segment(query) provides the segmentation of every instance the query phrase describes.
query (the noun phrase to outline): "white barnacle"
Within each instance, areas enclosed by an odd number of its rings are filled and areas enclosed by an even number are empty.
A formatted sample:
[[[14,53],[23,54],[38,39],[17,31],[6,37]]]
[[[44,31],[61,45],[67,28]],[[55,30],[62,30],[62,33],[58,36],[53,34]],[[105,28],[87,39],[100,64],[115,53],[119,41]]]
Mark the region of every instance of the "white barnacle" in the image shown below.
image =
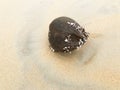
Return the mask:
[[[64,41],[67,42],[68,42],[68,41],[67,37]]]
[[[78,26],[76,28],[77,30],[81,28],[82,27]]]
[[[87,39],[85,38],[83,38],[86,43]]]
[[[82,42],[81,40],[81,44],[84,44],[83,40]]]
[[[51,51],[55,52],[55,51],[51,46],[50,50],[51,48]]]
[[[78,47],[77,45],[77,50],[79,50],[82,46],[83,45],[79,45]]]
[[[69,22],[66,23],[69,24],[69,25],[74,27],[75,25],[75,23]]]
[[[81,44],[83,44],[85,43],[81,40],[83,39],[81,39],[79,40]]]
[[[72,23],[69,25],[74,26],[75,26],[75,23]]]
[[[81,45],[78,47],[81,48],[83,46]]]
[[[69,42],[71,39],[71,35],[68,35],[67,37]]]
[[[66,47],[69,48],[70,48],[70,46]]]
[[[81,42],[79,40],[79,45],[81,45]]]
[[[72,24],[69,22],[67,22],[67,24]]]
[[[69,52],[69,49],[65,50],[68,52]]]
[[[69,38],[72,36],[70,35],[66,36]]]
[[[63,50],[66,50],[67,48],[68,47],[64,47]]]

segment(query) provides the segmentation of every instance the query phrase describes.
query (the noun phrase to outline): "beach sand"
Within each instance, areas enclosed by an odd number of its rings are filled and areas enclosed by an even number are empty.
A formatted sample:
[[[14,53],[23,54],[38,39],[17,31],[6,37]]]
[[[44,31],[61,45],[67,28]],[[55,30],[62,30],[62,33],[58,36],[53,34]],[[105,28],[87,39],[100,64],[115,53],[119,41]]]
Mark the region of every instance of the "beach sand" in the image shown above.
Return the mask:
[[[119,90],[120,88],[120,39],[120,0],[105,0],[107,1],[101,0],[62,0],[58,1],[54,0],[6,0],[2,1],[0,1],[0,90]],[[55,18],[61,16],[66,16],[70,17],[74,19],[90,33],[90,36],[87,42],[83,47],[78,50],[74,51],[70,54],[52,53],[49,47],[48,36],[49,25],[51,21]]]

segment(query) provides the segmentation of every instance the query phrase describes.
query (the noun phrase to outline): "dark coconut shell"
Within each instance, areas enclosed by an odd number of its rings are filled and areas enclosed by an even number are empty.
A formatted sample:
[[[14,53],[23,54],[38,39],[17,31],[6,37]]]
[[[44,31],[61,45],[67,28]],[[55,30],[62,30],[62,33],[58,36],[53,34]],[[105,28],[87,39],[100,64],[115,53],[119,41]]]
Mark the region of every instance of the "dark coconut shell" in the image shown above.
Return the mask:
[[[83,44],[84,46],[84,44],[88,38],[88,34],[89,33],[85,32],[85,29],[79,25],[76,21],[70,18],[66,17],[60,17],[55,19],[50,23],[49,28],[49,33],[48,35],[51,48],[56,52],[70,52],[82,46]]]

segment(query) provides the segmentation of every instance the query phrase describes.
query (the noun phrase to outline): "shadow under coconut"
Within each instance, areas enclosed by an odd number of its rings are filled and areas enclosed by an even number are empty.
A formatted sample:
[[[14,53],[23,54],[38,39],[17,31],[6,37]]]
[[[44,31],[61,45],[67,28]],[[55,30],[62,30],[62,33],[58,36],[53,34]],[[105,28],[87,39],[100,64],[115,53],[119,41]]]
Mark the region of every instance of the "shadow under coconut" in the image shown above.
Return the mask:
[[[79,63],[80,64],[86,65],[91,62],[92,62],[92,61],[95,56],[97,52],[97,50],[96,43],[95,43],[93,38],[89,37],[91,38],[89,39],[88,40],[81,48],[75,50],[70,53],[55,52],[53,52],[54,58],[57,58],[66,62],[66,61],[70,62],[71,61],[76,61],[76,59]]]

